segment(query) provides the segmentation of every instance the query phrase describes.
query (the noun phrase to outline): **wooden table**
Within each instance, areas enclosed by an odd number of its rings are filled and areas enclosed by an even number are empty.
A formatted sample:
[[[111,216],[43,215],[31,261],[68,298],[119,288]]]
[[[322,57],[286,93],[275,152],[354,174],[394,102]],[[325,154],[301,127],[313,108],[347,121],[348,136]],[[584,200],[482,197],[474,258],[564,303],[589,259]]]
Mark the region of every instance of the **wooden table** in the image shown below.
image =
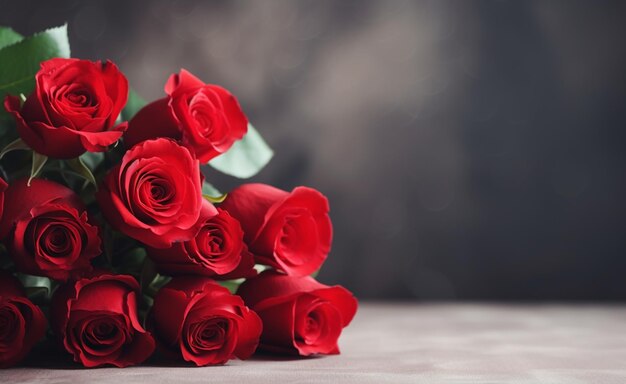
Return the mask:
[[[0,383],[165,383],[270,383],[275,384],[298,383],[411,383],[626,383],[626,306],[567,305],[398,304],[363,303],[352,325],[344,331],[341,341],[342,354],[338,356],[298,359],[263,356],[246,361],[232,361],[226,366],[198,368],[143,366],[124,369],[108,368],[88,370],[65,364],[61,367],[48,363],[45,368],[35,366],[16,368],[0,371]]]

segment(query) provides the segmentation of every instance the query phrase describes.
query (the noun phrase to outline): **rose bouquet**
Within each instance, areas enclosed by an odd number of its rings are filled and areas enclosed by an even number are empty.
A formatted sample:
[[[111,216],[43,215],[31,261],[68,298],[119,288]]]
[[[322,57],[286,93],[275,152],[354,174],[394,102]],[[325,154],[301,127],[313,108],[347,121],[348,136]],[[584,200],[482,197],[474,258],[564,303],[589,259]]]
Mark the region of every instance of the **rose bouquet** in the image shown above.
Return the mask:
[[[339,335],[355,315],[357,303],[351,293],[341,286],[325,286],[311,277],[321,267],[331,249],[332,233],[328,200],[318,190],[302,186],[287,192],[266,184],[246,183],[223,195],[204,178],[201,167],[207,166],[237,178],[250,178],[268,163],[273,153],[249,122],[238,101],[227,89],[202,81],[184,69],[166,79],[164,97],[147,104],[129,88],[127,79],[114,63],[71,58],[65,25],[26,38],[7,28],[0,28],[0,146],[0,233],[2,270],[0,274],[0,368],[18,364],[37,343],[47,338],[84,367],[109,365],[123,367],[142,363],[157,350],[167,359],[179,360],[200,366],[224,363],[233,358],[246,359],[258,350],[295,355],[336,354]]]

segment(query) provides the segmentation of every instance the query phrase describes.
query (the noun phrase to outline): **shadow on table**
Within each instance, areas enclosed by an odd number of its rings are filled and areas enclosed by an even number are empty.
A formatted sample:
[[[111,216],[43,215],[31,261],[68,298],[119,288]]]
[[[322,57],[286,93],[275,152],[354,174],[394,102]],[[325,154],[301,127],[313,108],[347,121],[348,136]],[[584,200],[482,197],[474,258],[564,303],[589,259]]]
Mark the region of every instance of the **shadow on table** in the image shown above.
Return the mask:
[[[15,368],[34,368],[58,370],[65,370],[84,369],[83,366],[73,361],[72,356],[52,341],[46,340],[35,347],[24,361]],[[192,368],[196,367],[194,364],[182,361],[176,361],[169,358],[157,349],[153,355],[145,362],[140,366],[149,367],[182,368]],[[305,357],[281,355],[260,351],[253,356],[247,361],[277,361],[275,362],[317,359],[321,356],[311,356]],[[106,368],[111,366],[100,367]]]

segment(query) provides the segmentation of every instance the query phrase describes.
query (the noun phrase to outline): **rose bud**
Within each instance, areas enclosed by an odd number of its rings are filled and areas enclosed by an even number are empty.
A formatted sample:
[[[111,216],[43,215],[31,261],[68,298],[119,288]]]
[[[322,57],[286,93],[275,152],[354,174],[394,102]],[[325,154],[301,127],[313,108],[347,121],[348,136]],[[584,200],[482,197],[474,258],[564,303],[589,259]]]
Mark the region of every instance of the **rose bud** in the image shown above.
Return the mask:
[[[310,277],[293,277],[273,271],[265,271],[255,278],[249,279],[240,286],[237,293],[243,298],[245,303],[259,315],[263,322],[263,331],[259,348],[271,352],[307,356],[313,354],[339,354],[337,341],[343,328],[350,323],[357,310],[357,301],[349,291],[340,286],[330,287],[320,283]]]
[[[43,338],[46,328],[46,320],[41,310],[26,298],[22,285],[15,277],[4,271],[0,271],[0,368],[10,367],[20,362],[37,342]]]
[[[124,139],[128,148],[142,141],[159,137],[168,137],[179,141],[185,146],[190,149],[203,164],[215,157],[227,151],[235,141],[240,139],[246,134],[248,122],[236,98],[229,92],[223,88],[216,85],[206,84],[184,69],[180,73],[171,75],[165,86],[165,91],[168,96],[152,103],[141,109],[129,123],[129,128]]]
[[[43,62],[35,77],[36,84],[34,92],[28,97],[22,106],[18,96],[8,96],[4,103],[5,109],[13,115],[17,123],[17,129],[22,140],[38,153],[60,159],[74,158],[87,151],[94,152],[102,152],[119,139],[127,127],[126,123],[114,127],[115,122],[126,102],[128,95],[128,84],[125,77],[111,61],[104,63],[75,59],[55,58]]]
[[[73,355],[75,361],[87,367],[110,365],[121,367],[139,364],[151,356],[155,348],[154,339],[141,325],[137,315],[137,298],[140,293],[137,281],[132,276],[104,274],[89,278],[84,278],[60,287],[53,296],[50,312],[51,326],[65,350]]]
[[[187,276],[185,277],[176,277],[157,293],[149,319],[153,333],[159,344],[166,353],[183,359],[199,366],[222,364],[233,358],[246,359],[253,354],[258,344],[262,326],[261,321],[257,315],[246,307],[240,297],[232,294],[225,288],[208,278],[197,276]]]
[[[205,220],[196,236],[189,241],[175,243],[169,248],[162,249],[148,248],[148,254],[156,266],[159,273],[166,275],[202,275],[219,279],[232,279],[248,277],[255,275],[253,256],[248,252],[243,239],[243,232],[238,221],[225,211],[218,208],[218,214]]]
[[[96,196],[104,216],[113,227],[127,235],[155,248],[169,248],[174,242],[187,241],[194,237],[206,219],[217,214],[216,208],[202,197],[199,163],[186,148],[169,139],[162,138],[143,142],[126,152],[120,163],[108,172]]]
[[[33,179],[29,187],[25,178],[11,183],[5,192],[5,201],[3,217],[0,221],[0,236],[8,250],[8,254],[12,259],[20,272],[48,277],[61,281],[82,276],[92,270],[91,260],[101,253],[101,240],[98,234],[98,227],[93,224],[80,197],[70,189],[58,183],[41,179]]]
[[[244,184],[230,192],[220,207],[226,210],[241,223],[249,249],[255,256],[256,261],[261,264],[265,264],[295,276],[309,275],[320,268],[330,250],[332,239],[332,225],[328,215],[329,207],[326,197],[316,190],[305,187],[297,187],[290,193],[265,184]]]

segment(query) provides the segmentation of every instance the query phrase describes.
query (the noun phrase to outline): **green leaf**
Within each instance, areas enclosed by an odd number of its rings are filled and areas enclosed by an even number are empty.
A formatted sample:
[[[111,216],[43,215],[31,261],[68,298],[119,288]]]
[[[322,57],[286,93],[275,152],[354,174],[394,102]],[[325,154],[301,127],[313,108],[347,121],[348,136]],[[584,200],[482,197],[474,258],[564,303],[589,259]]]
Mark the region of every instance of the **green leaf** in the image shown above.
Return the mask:
[[[123,121],[128,121],[142,108],[148,103],[136,93],[133,89],[129,89],[129,93],[128,98],[126,105],[122,111],[121,116]]]
[[[223,194],[218,190],[211,184],[205,181],[203,181],[202,187],[202,191],[203,197],[212,203],[220,203],[224,201],[227,195],[228,194]]]
[[[140,308],[141,307],[146,309],[146,313],[153,305],[154,301],[154,299],[148,295],[144,294],[142,294],[142,299],[140,304]]]
[[[27,297],[37,305],[49,305],[50,293],[54,290],[55,284],[50,279],[46,277],[30,275],[21,273],[16,273],[15,275],[21,282],[25,289]]]
[[[222,194],[220,191],[211,184],[206,181],[203,181],[202,186],[202,193],[203,195],[216,196],[221,196]]]
[[[51,280],[49,278],[45,277],[31,275],[19,273],[17,273],[16,276],[26,288],[45,288],[49,291],[51,290],[52,284]]]
[[[0,27],[0,49],[6,46],[11,45],[20,41],[23,39],[23,36],[16,32],[12,29],[8,27]]]
[[[150,285],[153,281],[158,275],[155,264],[148,258],[144,258],[143,264],[140,275],[140,284],[142,291],[147,292]]]
[[[72,170],[73,170],[81,176],[91,183],[97,188],[97,183],[95,178],[92,172],[89,168],[83,161],[80,156],[76,158],[67,160],[66,162]]]
[[[157,291],[159,290],[172,280],[172,278],[168,276],[157,274],[157,275],[153,280],[150,285],[151,287]]]
[[[30,186],[32,179],[36,178],[41,172],[49,157],[45,156],[33,151],[32,163],[31,168],[31,172],[27,185]]]
[[[246,280],[244,279],[237,279],[233,280],[219,281],[217,282],[223,287],[227,288],[233,294],[235,294],[240,285]]]
[[[103,152],[86,152],[79,157],[82,162],[93,172],[100,166],[104,160],[105,156]]]
[[[124,256],[124,265],[128,266],[133,265],[138,265],[142,264],[147,256],[147,253],[144,247],[137,247],[127,252]]]
[[[225,153],[215,158],[208,163],[210,166],[223,173],[239,178],[245,179],[253,176],[259,172],[270,160],[273,156],[273,152],[263,139],[256,129],[249,123],[247,133],[242,139],[238,141]]]
[[[40,68],[40,63],[51,58],[58,57],[70,57],[70,52],[69,43],[67,35],[67,23],[65,25],[47,30],[26,38],[11,45],[6,46],[0,49],[0,100],[3,100],[7,94],[18,95],[22,93],[28,94],[33,90],[35,83],[34,76]]]
[[[147,254],[145,248],[141,247],[136,247],[127,251],[120,255],[117,255],[115,262],[115,266],[121,271],[125,271],[129,273],[137,272],[138,275],[142,271]]]
[[[49,289],[46,287],[29,287],[25,289],[26,291],[26,295],[29,299],[30,300],[34,302],[42,301],[46,300],[49,294]]]
[[[17,150],[31,150],[31,148],[20,138],[19,138],[9,144],[5,147],[4,147],[0,153],[0,159],[1,159],[8,153]]]
[[[143,293],[151,297],[155,297],[159,290],[173,279],[169,276],[161,275],[157,273],[149,284],[142,286]]]

